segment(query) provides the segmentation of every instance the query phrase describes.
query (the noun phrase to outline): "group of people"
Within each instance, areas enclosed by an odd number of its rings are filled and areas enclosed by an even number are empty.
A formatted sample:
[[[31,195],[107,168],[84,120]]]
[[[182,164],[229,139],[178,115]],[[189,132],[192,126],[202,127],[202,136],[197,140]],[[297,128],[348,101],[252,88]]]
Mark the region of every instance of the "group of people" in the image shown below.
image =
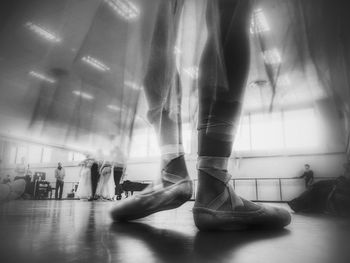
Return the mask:
[[[104,161],[97,161],[91,158],[88,158],[81,163],[80,179],[76,193],[76,196],[81,199],[87,199],[91,201],[99,199],[106,200],[113,200],[117,193],[118,187],[123,175],[124,169],[122,165],[116,163]]]

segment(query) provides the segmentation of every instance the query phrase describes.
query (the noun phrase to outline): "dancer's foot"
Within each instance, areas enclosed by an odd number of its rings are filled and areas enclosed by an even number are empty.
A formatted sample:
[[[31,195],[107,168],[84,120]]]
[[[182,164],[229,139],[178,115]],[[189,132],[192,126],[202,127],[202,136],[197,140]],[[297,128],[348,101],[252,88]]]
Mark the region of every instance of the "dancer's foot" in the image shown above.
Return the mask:
[[[282,228],[290,223],[291,219],[290,214],[284,209],[257,204],[246,200],[236,195],[232,187],[229,183],[231,176],[226,172],[227,162],[227,158],[201,157],[198,164],[199,172],[199,185],[197,198],[193,210],[195,224],[201,230],[237,230],[251,228]]]
[[[117,203],[115,207],[112,209],[111,214],[112,218],[116,221],[126,221],[141,218],[160,211],[177,208],[190,199],[192,194],[192,183],[188,175],[183,155],[174,159],[162,170],[161,180],[162,178],[162,184],[160,185],[148,187],[139,194],[134,195]]]

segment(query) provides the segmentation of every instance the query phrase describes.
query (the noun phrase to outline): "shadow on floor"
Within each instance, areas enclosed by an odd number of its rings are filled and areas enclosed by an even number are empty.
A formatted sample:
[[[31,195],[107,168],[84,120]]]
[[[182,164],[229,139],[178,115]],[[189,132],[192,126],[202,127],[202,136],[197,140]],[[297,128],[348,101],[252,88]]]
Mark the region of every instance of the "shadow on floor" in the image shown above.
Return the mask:
[[[290,231],[285,229],[279,230],[250,230],[235,232],[196,232],[195,236],[191,235],[187,235],[176,231],[156,228],[146,224],[140,223],[113,223],[111,226],[111,231],[117,238],[131,238],[143,243],[150,251],[155,258],[157,262],[223,262],[230,261],[236,250],[243,246],[257,241],[266,240],[277,238],[290,234]]]

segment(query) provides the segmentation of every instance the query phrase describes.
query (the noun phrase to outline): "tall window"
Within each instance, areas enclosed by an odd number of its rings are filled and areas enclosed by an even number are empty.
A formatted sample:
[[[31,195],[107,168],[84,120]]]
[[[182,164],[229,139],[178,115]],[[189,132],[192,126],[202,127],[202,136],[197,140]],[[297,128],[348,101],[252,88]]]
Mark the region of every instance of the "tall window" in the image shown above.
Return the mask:
[[[28,162],[31,163],[40,163],[42,158],[42,154],[43,148],[40,146],[34,145],[30,145],[28,148]]]
[[[233,149],[236,152],[250,152],[269,151],[298,150],[314,150],[319,148],[321,139],[320,130],[320,122],[312,108],[305,109],[293,110],[270,113],[265,113],[249,114],[243,117],[239,128],[237,134]]]

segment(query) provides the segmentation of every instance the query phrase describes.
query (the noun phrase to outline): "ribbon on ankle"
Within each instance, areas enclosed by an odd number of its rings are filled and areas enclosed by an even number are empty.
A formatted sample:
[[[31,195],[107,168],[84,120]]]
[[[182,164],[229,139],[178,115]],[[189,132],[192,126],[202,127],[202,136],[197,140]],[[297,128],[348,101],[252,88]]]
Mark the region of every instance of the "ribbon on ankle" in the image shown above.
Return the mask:
[[[229,197],[232,207],[242,206],[244,205],[241,199],[237,196],[232,187],[229,183],[231,179],[231,175],[227,171],[228,162],[229,158],[224,157],[199,156],[197,164],[197,169],[206,173],[207,174],[224,183],[226,186],[225,190],[218,196],[208,204],[208,208],[215,210],[219,209],[225,202]]]

